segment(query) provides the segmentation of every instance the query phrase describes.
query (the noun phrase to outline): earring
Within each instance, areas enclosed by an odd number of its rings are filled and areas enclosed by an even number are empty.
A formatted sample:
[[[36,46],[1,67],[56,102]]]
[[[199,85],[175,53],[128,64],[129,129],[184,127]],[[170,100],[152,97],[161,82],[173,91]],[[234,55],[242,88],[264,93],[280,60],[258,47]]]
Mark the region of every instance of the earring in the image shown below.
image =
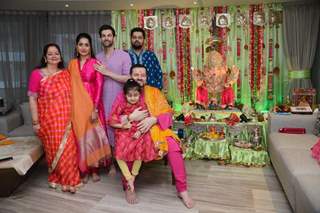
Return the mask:
[[[44,60],[46,64],[47,62],[47,60],[44,56]]]

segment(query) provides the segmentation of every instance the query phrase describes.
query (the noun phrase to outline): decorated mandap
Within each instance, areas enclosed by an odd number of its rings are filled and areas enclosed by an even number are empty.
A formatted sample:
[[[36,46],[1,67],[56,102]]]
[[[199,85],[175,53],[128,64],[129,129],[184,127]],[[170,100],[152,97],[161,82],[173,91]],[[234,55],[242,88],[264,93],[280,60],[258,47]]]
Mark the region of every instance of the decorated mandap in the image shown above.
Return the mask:
[[[310,71],[306,70],[288,71],[287,61],[285,57],[285,50],[283,16],[283,8],[281,4],[261,4],[257,5],[228,6],[199,8],[130,10],[112,11],[112,24],[116,29],[117,39],[116,48],[130,49],[130,30],[137,26],[144,28],[146,32],[145,48],[155,52],[161,65],[163,74],[163,90],[175,111],[175,121],[173,127],[184,142],[186,159],[214,159],[226,163],[239,164],[249,166],[263,166],[269,163],[267,148],[267,123],[268,112],[274,110],[288,112],[290,100],[297,104],[304,102],[314,108],[315,91],[311,89],[292,90],[291,81],[310,78]]]
[[[145,28],[147,37],[145,42],[146,48],[154,51],[160,62],[164,77],[164,91],[176,110],[179,110],[183,103],[191,100],[195,101],[197,88],[202,77],[208,78],[213,76],[217,73],[221,75],[206,84],[216,94],[208,94],[219,102],[221,98],[222,87],[228,82],[224,82],[227,71],[235,67],[239,70],[237,78],[231,79],[229,84],[233,91],[235,101],[260,110],[267,110],[282,102],[284,97],[288,96],[288,73],[284,58],[284,49],[282,37],[282,4],[265,4],[263,5],[233,6],[202,8],[130,10],[112,12],[112,25],[116,27],[117,39],[117,48],[130,49],[130,29],[137,26]],[[216,56],[223,61],[215,63]]]

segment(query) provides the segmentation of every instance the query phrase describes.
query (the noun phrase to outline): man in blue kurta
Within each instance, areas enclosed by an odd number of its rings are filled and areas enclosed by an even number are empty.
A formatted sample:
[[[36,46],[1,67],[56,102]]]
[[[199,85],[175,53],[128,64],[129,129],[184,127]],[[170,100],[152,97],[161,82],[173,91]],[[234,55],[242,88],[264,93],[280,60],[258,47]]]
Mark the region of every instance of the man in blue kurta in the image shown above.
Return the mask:
[[[144,30],[141,28],[137,27],[132,29],[130,34],[131,40],[131,47],[128,51],[131,59],[132,65],[137,64],[143,64],[147,69],[147,84],[151,86],[155,87],[161,90],[163,86],[162,85],[162,72],[160,64],[154,52],[148,50],[144,50],[144,46],[145,34]]]

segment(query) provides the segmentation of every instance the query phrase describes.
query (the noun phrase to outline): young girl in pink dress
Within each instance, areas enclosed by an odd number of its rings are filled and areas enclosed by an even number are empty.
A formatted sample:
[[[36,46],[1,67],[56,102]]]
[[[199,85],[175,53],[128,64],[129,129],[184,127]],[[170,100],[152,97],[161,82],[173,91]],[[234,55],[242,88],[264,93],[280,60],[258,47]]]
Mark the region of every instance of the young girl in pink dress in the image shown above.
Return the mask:
[[[118,163],[122,173],[128,182],[128,186],[132,192],[134,189],[134,181],[139,172],[142,162],[152,161],[157,157],[157,153],[149,132],[143,134],[139,131],[137,126],[139,122],[135,121],[130,121],[127,118],[125,122],[120,118],[124,115],[130,115],[135,109],[140,108],[143,110],[147,109],[147,108],[142,98],[139,97],[142,95],[142,89],[138,83],[132,79],[129,79],[124,86],[124,92],[127,103],[122,107],[114,108],[110,115],[109,121],[109,125],[115,128],[115,149],[114,156]],[[132,170],[130,172],[126,162],[131,162],[134,161]]]
[[[311,153],[313,158],[315,158],[318,162],[320,165],[320,138],[317,143],[311,148]]]

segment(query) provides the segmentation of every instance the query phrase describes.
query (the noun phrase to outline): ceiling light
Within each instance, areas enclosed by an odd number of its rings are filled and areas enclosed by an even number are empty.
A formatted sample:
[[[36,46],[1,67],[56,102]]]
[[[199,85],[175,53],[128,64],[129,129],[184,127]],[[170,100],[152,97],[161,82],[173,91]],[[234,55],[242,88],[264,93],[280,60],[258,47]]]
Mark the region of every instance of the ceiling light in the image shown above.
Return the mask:
[[[68,8],[69,6],[69,4],[65,4],[65,7]]]
[[[195,5],[199,2],[196,1],[194,1],[193,4]]]
[[[132,3],[130,3],[130,6],[133,7],[135,5]]]

